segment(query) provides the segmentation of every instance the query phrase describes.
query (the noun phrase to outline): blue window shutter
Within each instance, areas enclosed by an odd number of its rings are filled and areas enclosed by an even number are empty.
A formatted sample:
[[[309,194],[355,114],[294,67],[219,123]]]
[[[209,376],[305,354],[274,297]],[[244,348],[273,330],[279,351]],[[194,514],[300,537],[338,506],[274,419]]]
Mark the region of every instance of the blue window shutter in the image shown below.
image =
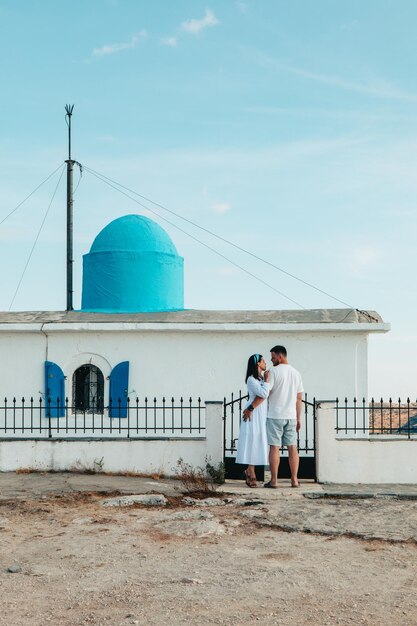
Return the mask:
[[[45,361],[45,409],[46,417],[61,417],[65,415],[65,377],[60,367],[56,364],[50,361]]]
[[[122,418],[127,417],[127,410],[129,367],[129,363],[127,360],[116,365],[112,370],[110,375],[109,402],[109,417],[118,417]]]

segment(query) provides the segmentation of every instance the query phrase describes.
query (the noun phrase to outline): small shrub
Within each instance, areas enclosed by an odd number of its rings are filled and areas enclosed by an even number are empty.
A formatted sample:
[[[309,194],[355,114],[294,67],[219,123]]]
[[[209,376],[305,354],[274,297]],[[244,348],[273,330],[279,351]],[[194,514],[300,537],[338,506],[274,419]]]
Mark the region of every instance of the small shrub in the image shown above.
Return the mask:
[[[182,483],[182,487],[185,492],[191,495],[205,497],[214,493],[219,485],[224,483],[224,467],[222,462],[217,467],[210,463],[209,459],[206,458],[206,463],[205,467],[194,467],[180,458],[177,462],[175,471],[177,479]]]
[[[94,459],[93,464],[93,468],[96,474],[97,473],[101,473],[103,472],[104,464],[104,457],[101,457],[101,459]]]

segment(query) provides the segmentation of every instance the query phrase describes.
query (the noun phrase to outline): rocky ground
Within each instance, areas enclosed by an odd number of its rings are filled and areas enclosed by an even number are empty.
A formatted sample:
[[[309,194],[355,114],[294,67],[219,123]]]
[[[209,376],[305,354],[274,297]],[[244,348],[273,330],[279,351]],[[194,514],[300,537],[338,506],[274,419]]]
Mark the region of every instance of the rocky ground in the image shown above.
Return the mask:
[[[148,503],[147,497],[124,501],[121,494],[70,490],[62,493],[47,489],[43,493],[23,491],[13,498],[7,493],[0,501],[0,624],[10,626],[43,626],[48,623],[60,626],[124,626],[130,624],[153,626],[189,624],[208,625],[314,625],[353,624],[407,626],[417,624],[416,584],[417,576],[417,500],[391,497],[342,498],[308,490],[292,490],[285,486],[279,490],[224,488],[221,497],[206,501],[185,499],[167,481],[147,481],[146,491],[162,495]]]

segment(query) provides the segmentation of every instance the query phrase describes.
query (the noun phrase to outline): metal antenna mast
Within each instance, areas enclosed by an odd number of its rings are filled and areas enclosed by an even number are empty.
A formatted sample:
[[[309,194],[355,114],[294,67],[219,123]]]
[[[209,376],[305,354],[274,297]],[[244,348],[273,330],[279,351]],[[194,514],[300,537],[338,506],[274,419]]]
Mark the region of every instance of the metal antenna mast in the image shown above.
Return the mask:
[[[66,274],[67,278],[66,301],[66,311],[73,311],[73,169],[75,161],[71,157],[71,119],[74,105],[67,105],[65,106],[68,129],[68,159],[65,161],[67,165],[67,270]]]

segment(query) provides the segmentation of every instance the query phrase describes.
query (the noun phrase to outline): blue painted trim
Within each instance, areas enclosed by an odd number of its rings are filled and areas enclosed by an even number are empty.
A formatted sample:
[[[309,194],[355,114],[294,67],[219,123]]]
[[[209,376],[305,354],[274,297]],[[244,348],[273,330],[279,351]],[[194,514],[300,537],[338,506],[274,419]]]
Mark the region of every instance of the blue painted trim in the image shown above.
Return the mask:
[[[45,390],[45,413],[46,417],[63,417],[65,414],[65,378],[61,368],[56,363],[49,361],[45,361],[44,368]]]
[[[128,390],[129,368],[129,363],[127,360],[116,365],[112,370],[110,375],[109,396],[109,417],[114,418],[126,418],[128,411]]]

